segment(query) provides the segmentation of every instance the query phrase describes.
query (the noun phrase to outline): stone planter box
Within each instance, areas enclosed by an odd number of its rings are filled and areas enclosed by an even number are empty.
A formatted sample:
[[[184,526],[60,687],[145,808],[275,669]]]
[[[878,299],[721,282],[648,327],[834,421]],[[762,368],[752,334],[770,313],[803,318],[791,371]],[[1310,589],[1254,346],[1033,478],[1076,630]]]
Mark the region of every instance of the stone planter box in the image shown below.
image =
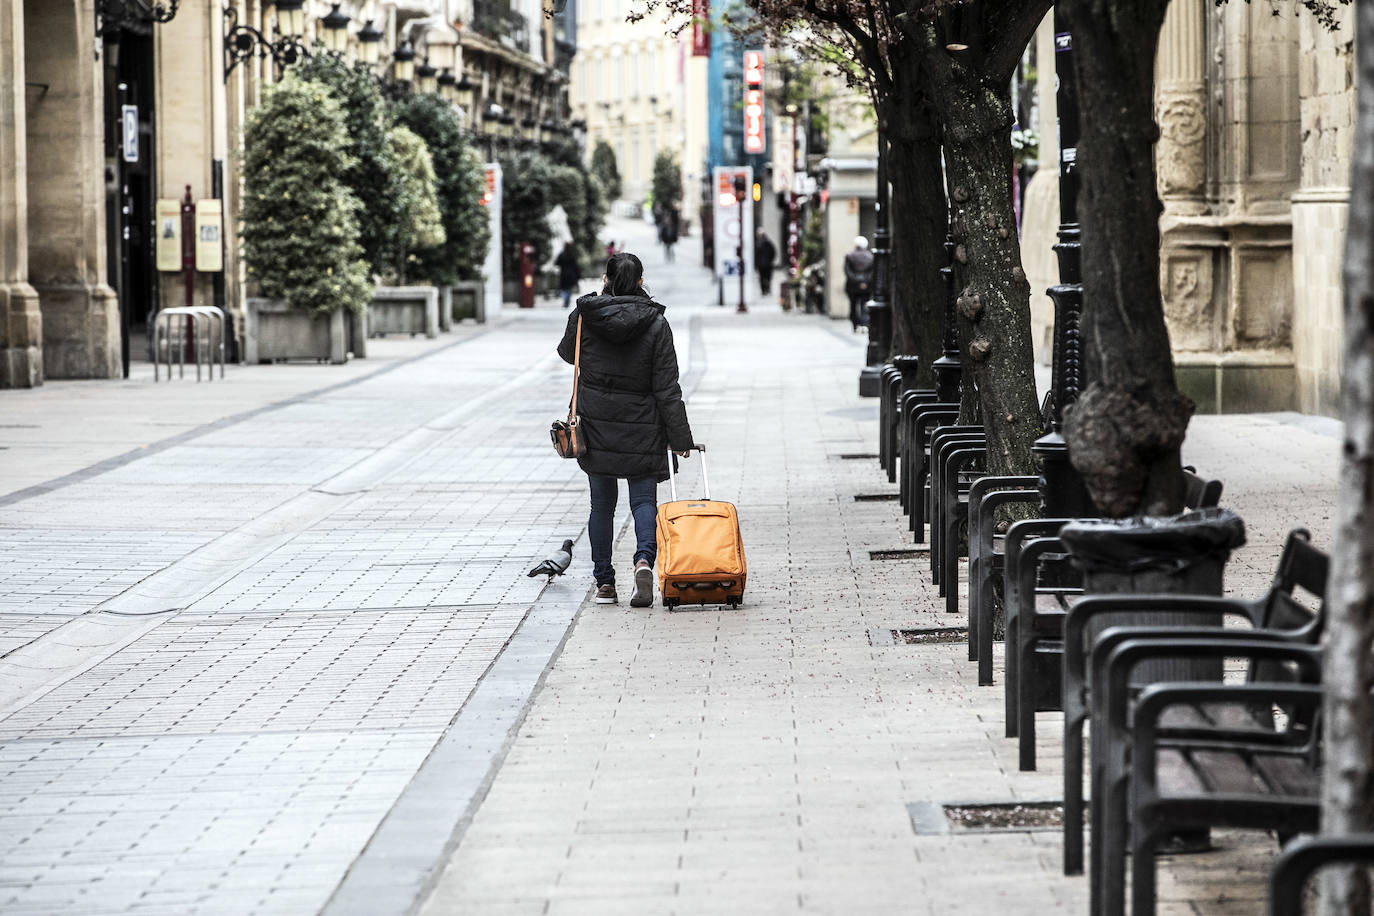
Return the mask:
[[[245,305],[245,361],[250,364],[289,360],[315,359],[339,365],[348,360],[346,310],[337,310],[327,315],[314,315],[275,300],[248,298]]]
[[[373,298],[368,310],[367,322],[368,336],[380,336],[391,333],[423,334],[431,339],[439,334],[439,292],[434,286],[405,286],[401,287],[379,287],[374,291]]]
[[[352,310],[348,310],[346,321],[347,327],[348,350],[354,358],[367,358],[367,339],[368,311],[365,307],[361,312]]]
[[[449,301],[448,312],[451,322],[457,322],[470,317],[478,323],[485,323],[486,319],[485,286],[482,280],[476,281],[464,281],[448,288]]]
[[[448,333],[452,327],[452,288],[445,286],[437,287],[439,298],[438,316],[439,324],[440,333]]]

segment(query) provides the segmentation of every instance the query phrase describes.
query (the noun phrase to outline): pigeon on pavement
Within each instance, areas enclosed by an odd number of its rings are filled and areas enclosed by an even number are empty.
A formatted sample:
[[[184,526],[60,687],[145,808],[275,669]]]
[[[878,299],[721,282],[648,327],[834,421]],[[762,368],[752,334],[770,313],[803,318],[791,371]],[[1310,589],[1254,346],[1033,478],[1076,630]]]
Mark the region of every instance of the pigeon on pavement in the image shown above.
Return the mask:
[[[550,582],[554,576],[562,575],[570,565],[572,558],[573,541],[568,539],[563,542],[562,548],[549,558],[544,560],[528,572],[528,577],[535,577],[541,575],[547,575]]]

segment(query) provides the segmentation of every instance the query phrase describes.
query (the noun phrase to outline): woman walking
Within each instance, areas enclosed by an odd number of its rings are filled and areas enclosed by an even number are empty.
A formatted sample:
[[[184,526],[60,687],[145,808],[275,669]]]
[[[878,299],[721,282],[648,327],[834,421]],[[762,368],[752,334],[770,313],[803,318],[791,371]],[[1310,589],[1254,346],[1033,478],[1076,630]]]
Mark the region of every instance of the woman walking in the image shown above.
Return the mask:
[[[578,345],[578,321],[581,317],[581,348],[578,410],[585,451],[577,460],[590,479],[589,536],[597,588],[594,601],[601,604],[618,604],[615,570],[611,560],[613,525],[620,479],[626,479],[636,534],[632,607],[648,607],[653,601],[653,570],[657,555],[655,527],[657,484],[669,478],[668,448],[685,458],[694,443],[680,389],[675,347],[663,305],[653,301],[643,286],[643,265],[635,255],[621,251],[608,259],[601,294],[579,298],[557,350],[565,361],[573,364]]]

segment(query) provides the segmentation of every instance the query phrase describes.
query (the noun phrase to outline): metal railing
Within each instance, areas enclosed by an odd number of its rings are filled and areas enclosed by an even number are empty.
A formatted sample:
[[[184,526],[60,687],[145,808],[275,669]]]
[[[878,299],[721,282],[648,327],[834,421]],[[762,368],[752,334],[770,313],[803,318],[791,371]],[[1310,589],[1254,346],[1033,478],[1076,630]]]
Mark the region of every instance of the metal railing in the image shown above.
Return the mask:
[[[162,361],[166,357],[168,381],[172,379],[172,368],[174,357],[178,365],[179,378],[185,377],[185,360],[189,335],[196,371],[196,380],[201,382],[201,364],[203,359],[208,369],[210,381],[214,379],[214,362],[217,353],[220,366],[220,378],[225,378],[225,316],[218,307],[197,306],[160,309],[154,319],[153,358],[155,369],[155,381],[159,381]]]

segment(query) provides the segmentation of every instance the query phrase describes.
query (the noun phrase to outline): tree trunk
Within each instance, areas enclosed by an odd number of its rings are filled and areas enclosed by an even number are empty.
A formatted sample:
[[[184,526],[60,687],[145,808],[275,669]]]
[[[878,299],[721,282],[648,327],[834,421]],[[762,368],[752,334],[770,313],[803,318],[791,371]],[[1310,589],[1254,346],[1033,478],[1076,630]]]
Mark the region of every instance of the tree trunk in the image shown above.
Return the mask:
[[[1157,194],[1153,150],[1158,131],[1154,121],[1153,73],[1158,37],[1168,0],[1061,0],[1072,36],[1080,107],[1081,136],[1075,162],[1081,177],[1079,208],[1082,231],[1084,364],[1088,386],[1065,415],[1064,432],[1074,467],[1082,474],[1096,506],[1109,516],[1170,515],[1182,509],[1183,487],[1179,452],[1193,408],[1191,400],[1178,393],[1159,283],[1159,217],[1162,208]]]
[[[1374,709],[1368,691],[1374,675],[1371,653],[1374,648],[1374,3],[1357,4],[1357,27],[1358,107],[1344,268],[1345,349],[1342,382],[1342,412],[1345,423],[1341,488],[1327,597],[1324,719],[1326,731],[1322,808],[1322,833],[1340,835],[1374,830]],[[1329,869],[1321,879],[1320,910],[1323,916],[1351,916],[1369,913],[1369,888],[1363,869]]]
[[[1030,448],[1042,431],[1036,396],[1030,328],[1029,284],[1023,270],[1011,191],[1012,153],[1009,136],[1012,122],[1009,87],[1004,82],[991,87],[960,66],[936,90],[945,127],[945,154],[953,216],[957,305],[966,393],[970,379],[977,387],[977,402],[987,435],[989,471],[996,475],[1033,475],[1038,467]]]
[[[896,81],[890,94],[879,102],[879,119],[886,127],[889,155],[888,172],[891,186],[892,282],[889,291],[893,320],[893,355],[908,354],[919,356],[921,377],[934,386],[931,368],[941,352],[945,292],[938,273],[943,264],[943,244],[947,228],[939,133],[924,95],[914,88],[920,81],[914,72]],[[894,54],[894,68],[905,61]]]

